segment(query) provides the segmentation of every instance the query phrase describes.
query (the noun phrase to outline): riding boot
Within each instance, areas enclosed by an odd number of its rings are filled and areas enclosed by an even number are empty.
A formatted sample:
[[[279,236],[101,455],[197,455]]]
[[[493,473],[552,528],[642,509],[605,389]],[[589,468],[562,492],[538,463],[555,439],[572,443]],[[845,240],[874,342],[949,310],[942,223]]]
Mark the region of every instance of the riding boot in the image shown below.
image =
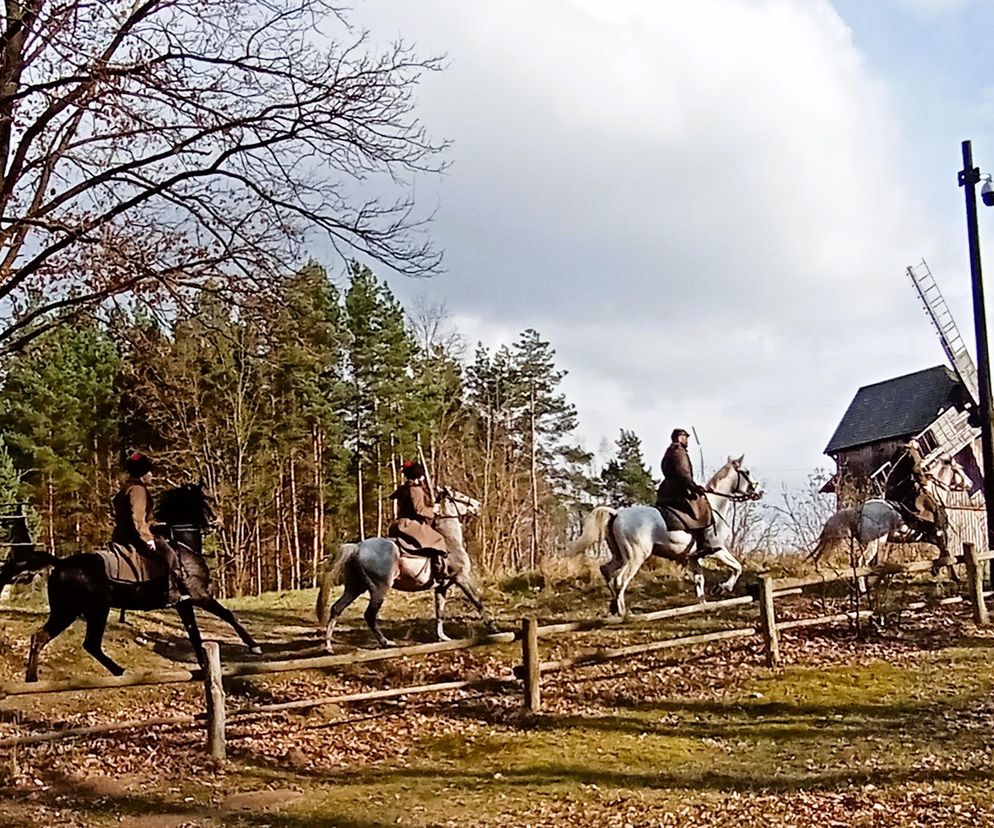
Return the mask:
[[[156,549],[165,561],[168,567],[168,576],[169,588],[167,596],[167,605],[171,606],[182,601],[191,600],[190,591],[186,584],[183,570],[178,555],[170,544],[158,537],[155,541]]]
[[[433,551],[430,557],[432,578],[435,583],[440,585],[444,582],[446,575],[446,554],[440,551]]]
[[[707,538],[707,528],[701,528],[690,531],[694,538],[696,547],[695,557],[703,557],[713,551]]]

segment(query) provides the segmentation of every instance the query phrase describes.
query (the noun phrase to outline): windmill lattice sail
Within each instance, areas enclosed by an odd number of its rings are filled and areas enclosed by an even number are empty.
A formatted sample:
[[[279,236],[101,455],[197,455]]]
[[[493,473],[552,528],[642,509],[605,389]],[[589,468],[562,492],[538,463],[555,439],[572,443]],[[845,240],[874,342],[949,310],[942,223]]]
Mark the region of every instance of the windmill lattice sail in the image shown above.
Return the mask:
[[[976,404],[979,400],[978,373],[974,362],[935,280],[924,259],[918,266],[908,266],[907,272],[937,331],[944,351],[951,365]]]

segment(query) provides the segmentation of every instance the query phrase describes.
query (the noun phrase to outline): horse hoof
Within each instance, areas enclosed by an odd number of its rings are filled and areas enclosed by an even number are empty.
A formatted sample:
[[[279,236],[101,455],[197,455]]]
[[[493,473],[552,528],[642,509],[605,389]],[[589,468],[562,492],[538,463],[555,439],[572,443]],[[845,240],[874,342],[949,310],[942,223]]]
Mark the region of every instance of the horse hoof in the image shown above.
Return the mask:
[[[443,633],[439,633],[437,636],[437,640],[440,642],[446,642],[452,640],[450,637]]]
[[[121,677],[125,672],[124,668],[119,666],[109,671],[116,677]]]
[[[396,642],[390,639],[385,638],[380,641],[381,648],[393,648],[398,646]]]
[[[263,653],[261,646],[257,645],[252,645],[248,647],[249,652],[254,655],[262,655]]]

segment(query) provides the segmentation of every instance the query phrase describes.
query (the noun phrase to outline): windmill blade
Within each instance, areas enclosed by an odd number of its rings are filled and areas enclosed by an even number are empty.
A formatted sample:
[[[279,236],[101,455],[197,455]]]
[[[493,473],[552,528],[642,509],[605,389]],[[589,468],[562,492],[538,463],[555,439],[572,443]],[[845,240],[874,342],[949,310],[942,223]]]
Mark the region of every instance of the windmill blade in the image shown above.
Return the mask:
[[[956,372],[975,404],[979,401],[978,373],[973,360],[952,315],[930,270],[924,260],[919,265],[907,267],[907,272],[938,334],[944,351],[951,366]]]

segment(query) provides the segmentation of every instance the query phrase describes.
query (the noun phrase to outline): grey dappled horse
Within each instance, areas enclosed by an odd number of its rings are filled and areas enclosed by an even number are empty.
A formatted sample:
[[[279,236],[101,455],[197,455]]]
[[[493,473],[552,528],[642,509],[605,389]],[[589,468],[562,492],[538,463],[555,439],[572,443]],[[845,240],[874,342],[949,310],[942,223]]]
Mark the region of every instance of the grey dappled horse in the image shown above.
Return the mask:
[[[366,591],[370,596],[364,618],[381,647],[395,646],[394,642],[385,637],[378,627],[377,616],[387,593],[391,588],[411,592],[435,588],[436,635],[439,641],[449,640],[444,632],[442,619],[447,591],[454,585],[460,589],[481,615],[488,627],[493,627],[471,580],[471,562],[464,545],[461,518],[479,514],[480,502],[451,488],[442,487],[438,490],[435,529],[445,537],[448,551],[445,561],[445,573],[443,581],[437,584],[433,581],[429,558],[403,554],[393,539],[381,537],[370,538],[358,543],[343,543],[334,558],[321,574],[316,611],[319,623],[326,626],[325,645],[329,651],[337,619],[346,608]],[[344,585],[343,594],[329,609],[328,600],[331,589],[336,584]]]
[[[927,542],[937,546],[942,557],[947,553],[948,538],[944,536],[926,535],[919,538],[912,533],[900,511],[889,502],[881,498],[873,498],[857,505],[840,509],[828,519],[809,558],[817,563],[827,553],[840,548],[850,551],[859,548],[854,562],[859,566],[868,566],[876,561],[882,542]],[[935,472],[929,476],[929,493],[944,507],[942,492],[968,491],[971,485],[965,471],[952,457],[941,457]],[[950,565],[951,574],[956,575]]]
[[[704,599],[704,578],[691,534],[685,531],[669,531],[659,510],[652,506],[638,505],[616,509],[605,506],[595,507],[587,518],[581,536],[569,546],[569,552],[579,553],[602,540],[607,540],[613,558],[600,568],[612,595],[611,614],[626,615],[625,590],[645,561],[654,555],[670,559],[690,568],[693,572],[697,597]],[[709,545],[716,551],[707,554],[733,570],[728,579],[719,586],[725,591],[731,591],[742,571],[742,566],[727,548],[732,538],[731,513],[734,502],[756,500],[763,496],[743,465],[744,456],[730,459],[712,478],[707,485],[707,496],[715,516],[714,523],[707,533]]]

